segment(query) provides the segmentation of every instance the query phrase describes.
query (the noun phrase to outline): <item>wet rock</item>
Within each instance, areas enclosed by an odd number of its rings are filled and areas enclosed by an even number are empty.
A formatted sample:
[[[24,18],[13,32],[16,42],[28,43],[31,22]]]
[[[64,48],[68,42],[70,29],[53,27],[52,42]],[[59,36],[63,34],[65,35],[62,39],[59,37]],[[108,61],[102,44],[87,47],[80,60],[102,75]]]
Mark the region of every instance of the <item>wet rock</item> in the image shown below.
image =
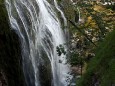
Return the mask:
[[[6,9],[4,2],[4,0],[0,0],[0,86],[23,86],[25,85],[23,73],[22,68],[21,58],[21,54],[20,43],[19,38],[15,32],[11,30],[11,29],[8,22],[8,17]]]
[[[3,71],[1,69],[0,72],[0,86],[8,86],[7,80],[5,75]]]

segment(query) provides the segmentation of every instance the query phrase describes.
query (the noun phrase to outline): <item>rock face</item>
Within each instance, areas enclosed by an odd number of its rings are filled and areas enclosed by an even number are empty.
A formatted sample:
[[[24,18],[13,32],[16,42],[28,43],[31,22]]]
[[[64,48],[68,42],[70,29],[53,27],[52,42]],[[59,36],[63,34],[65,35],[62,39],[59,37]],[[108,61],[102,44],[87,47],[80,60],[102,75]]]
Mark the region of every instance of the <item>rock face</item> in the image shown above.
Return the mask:
[[[19,46],[20,46],[20,42],[17,35],[16,35],[14,31],[11,30],[9,26],[7,12],[4,4],[4,0],[0,0],[0,86],[22,86],[26,85],[24,83],[24,78],[22,69],[21,65],[22,67],[21,60],[21,50]]]
[[[1,69],[0,74],[0,86],[8,86],[7,82],[6,77],[3,71]]]
[[[82,73],[81,74],[82,70],[81,72],[81,66],[73,66],[75,67],[71,67],[72,73],[76,75],[81,75]]]

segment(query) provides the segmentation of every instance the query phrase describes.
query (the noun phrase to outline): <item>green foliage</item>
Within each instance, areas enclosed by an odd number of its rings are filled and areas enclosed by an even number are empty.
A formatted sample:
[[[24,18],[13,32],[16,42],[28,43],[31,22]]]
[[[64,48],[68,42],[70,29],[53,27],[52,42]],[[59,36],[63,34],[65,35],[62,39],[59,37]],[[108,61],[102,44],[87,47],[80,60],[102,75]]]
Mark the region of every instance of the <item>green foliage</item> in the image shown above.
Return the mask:
[[[88,68],[86,72],[80,80],[78,86],[94,86],[97,81],[99,84],[99,86],[112,86],[112,84],[115,84],[115,39],[114,41],[115,34],[115,30],[107,36],[105,40],[101,43],[96,52],[96,56],[90,61]]]
[[[56,0],[59,2],[61,2],[61,0]]]
[[[60,45],[56,47],[56,49],[58,56],[61,56],[63,53],[65,56],[66,52],[65,49],[63,45]]]
[[[88,0],[90,1],[84,0],[73,0],[73,1],[78,3],[74,4],[74,5],[72,4],[67,7],[72,9],[65,9],[65,13],[67,17],[67,19],[69,23],[69,30],[71,34],[70,45],[73,48],[71,49],[70,47],[70,56],[69,60],[72,66],[73,65],[77,65],[81,64],[86,63],[86,65],[81,66],[87,68],[85,67],[92,57],[93,58],[95,55],[94,49],[98,47],[98,43],[102,41],[106,36],[106,34],[110,32],[114,29],[115,25],[115,19],[114,17],[115,13],[111,7],[109,8],[101,3],[97,1]],[[86,82],[86,84],[85,81],[84,79],[84,84],[82,84],[82,86],[86,86],[87,82],[88,83],[90,83],[87,86],[91,86],[90,81],[93,85],[92,80],[92,77],[96,77],[96,81],[100,76],[96,76],[92,71],[96,71],[98,69],[94,69],[94,70],[91,68],[91,72],[90,70],[87,75],[88,76]],[[103,60],[100,57],[97,62],[96,59],[93,64],[97,64]],[[101,71],[105,70],[100,65],[97,67],[101,67],[102,69]],[[105,58],[107,63],[108,60],[110,60],[109,58]],[[77,18],[80,17],[80,20]],[[104,77],[107,78],[108,76]],[[79,63],[82,62],[84,63]],[[90,66],[92,67],[94,66]],[[85,70],[84,68],[83,70]],[[101,80],[100,78],[99,80]]]
[[[70,52],[69,63],[72,65],[70,66],[83,65],[84,61],[83,63],[83,58],[80,57],[77,53],[73,52],[71,54]]]
[[[106,7],[107,9],[111,9],[111,10],[115,11],[115,4],[113,5],[107,5]]]

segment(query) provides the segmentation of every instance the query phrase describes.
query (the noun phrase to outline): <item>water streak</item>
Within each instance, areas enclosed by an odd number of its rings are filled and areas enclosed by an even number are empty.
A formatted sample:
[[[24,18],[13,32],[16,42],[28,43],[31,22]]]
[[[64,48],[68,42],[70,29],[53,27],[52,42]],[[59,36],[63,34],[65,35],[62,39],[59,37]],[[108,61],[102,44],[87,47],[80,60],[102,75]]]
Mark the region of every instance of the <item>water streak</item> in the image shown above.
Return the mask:
[[[58,46],[61,44],[63,44],[66,42],[64,36],[63,30],[62,30],[60,22],[56,14],[56,13],[52,7],[48,2],[47,0],[6,0],[6,7],[8,12],[9,18],[10,23],[13,30],[19,35],[21,42],[22,51],[23,65],[23,69],[27,85],[28,86],[43,86],[42,77],[42,72],[41,70],[44,70],[40,67],[47,67],[47,65],[51,66],[51,86],[67,86],[69,82],[70,81],[67,81],[70,76],[68,73],[69,73],[69,68],[67,64],[66,63],[66,56],[64,55],[60,56],[60,57],[57,55],[56,48]],[[56,0],[54,0],[54,3],[55,7],[60,13],[61,14],[65,24],[67,26],[66,19],[63,13],[59,8],[57,3]],[[48,63],[46,65],[46,62],[50,62]],[[61,63],[59,62],[60,60],[61,62]],[[47,76],[45,75],[43,75],[43,76]],[[66,45],[65,48],[66,50]]]

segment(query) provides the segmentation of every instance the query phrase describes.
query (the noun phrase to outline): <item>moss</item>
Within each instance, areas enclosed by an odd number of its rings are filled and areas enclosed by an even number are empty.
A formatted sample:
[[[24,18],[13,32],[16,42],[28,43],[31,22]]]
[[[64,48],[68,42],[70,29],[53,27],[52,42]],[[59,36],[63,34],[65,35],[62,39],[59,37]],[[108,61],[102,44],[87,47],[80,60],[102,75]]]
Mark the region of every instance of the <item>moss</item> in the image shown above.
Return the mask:
[[[112,84],[115,84],[115,39],[114,41],[115,33],[115,29],[113,32],[108,34],[108,35],[102,43],[100,43],[100,45],[96,51],[96,55],[91,61],[89,64],[89,65],[85,74],[83,75],[78,84],[78,86],[93,86],[97,83],[99,83],[99,86],[112,86]]]
[[[6,9],[4,4],[4,0],[0,0],[0,71],[4,71],[4,73],[7,79],[7,82],[8,86],[24,86],[24,79],[22,71],[21,58],[21,51],[19,45],[20,47],[20,42],[18,37],[15,33],[14,31],[11,31],[8,21],[8,17]]]

